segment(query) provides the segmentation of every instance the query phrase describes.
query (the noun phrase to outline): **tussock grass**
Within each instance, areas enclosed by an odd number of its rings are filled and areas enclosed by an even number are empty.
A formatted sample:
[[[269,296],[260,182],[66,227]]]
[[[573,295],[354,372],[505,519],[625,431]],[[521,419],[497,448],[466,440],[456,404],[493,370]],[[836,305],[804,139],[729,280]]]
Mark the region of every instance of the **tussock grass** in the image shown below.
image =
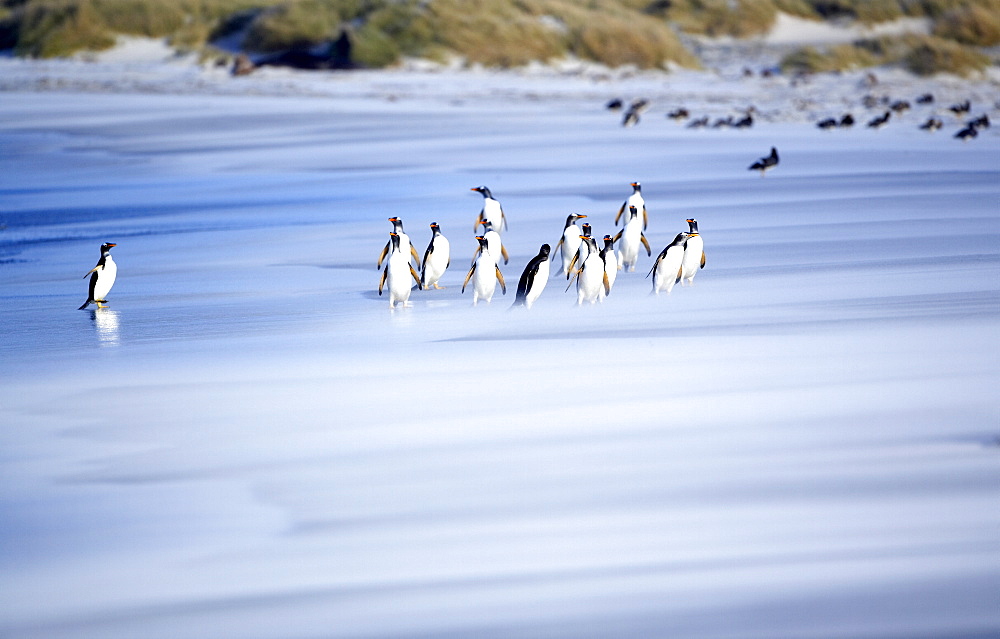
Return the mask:
[[[941,14],[935,22],[933,34],[939,37],[951,40],[968,45],[990,47],[1000,44],[1000,0],[984,0],[973,4],[965,3]]]
[[[991,63],[989,57],[972,47],[938,37],[908,34],[903,36],[861,40],[848,45],[840,45],[821,50],[811,47],[805,47],[786,56],[780,64],[785,72],[818,72],[843,71],[881,65],[900,65],[918,75],[933,75],[939,73],[950,73],[964,77],[983,70]]]

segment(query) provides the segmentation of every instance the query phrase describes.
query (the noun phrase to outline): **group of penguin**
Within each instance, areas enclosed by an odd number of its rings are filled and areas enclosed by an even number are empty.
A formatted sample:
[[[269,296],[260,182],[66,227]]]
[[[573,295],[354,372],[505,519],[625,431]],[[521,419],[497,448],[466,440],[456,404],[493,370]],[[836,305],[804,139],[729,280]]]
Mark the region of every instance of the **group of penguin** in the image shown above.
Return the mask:
[[[648,214],[639,182],[631,182],[633,192],[622,204],[615,218],[615,225],[625,222],[617,234],[603,236],[603,247],[599,247],[589,224],[577,225],[587,214],[571,214],[567,216],[562,235],[554,249],[547,243],[541,245],[537,254],[526,265],[519,279],[513,307],[530,309],[545,289],[554,271],[551,264],[557,254],[562,258],[558,272],[568,280],[567,291],[575,282],[577,289],[577,305],[602,301],[611,291],[620,269],[634,273],[641,248],[652,256],[650,245],[643,232],[648,225]],[[451,262],[451,246],[437,222],[431,223],[432,236],[421,261],[399,218],[390,217],[393,228],[375,266],[382,270],[377,293],[388,292],[390,309],[411,306],[409,299],[412,289],[442,288],[438,283]],[[482,234],[474,236],[479,243],[462,286],[462,294],[471,282],[474,307],[481,300],[490,304],[499,283],[502,293],[506,295],[506,284],[500,268],[500,261],[507,265],[509,257],[499,232],[507,229],[507,219],[499,202],[485,185],[470,189],[481,193],[485,201],[473,227],[476,232],[483,226]],[[670,293],[677,282],[692,284],[697,271],[705,266],[704,243],[699,233],[697,220],[689,218],[687,231],[679,233],[658,255],[647,276],[653,278],[653,293]]]

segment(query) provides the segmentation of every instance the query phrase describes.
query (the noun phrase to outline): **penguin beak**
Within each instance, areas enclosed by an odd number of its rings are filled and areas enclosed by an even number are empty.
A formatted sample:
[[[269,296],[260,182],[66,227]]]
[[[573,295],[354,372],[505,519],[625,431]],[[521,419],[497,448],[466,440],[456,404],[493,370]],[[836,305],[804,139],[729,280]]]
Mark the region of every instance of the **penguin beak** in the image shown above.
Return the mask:
[[[115,243],[108,243],[109,248],[110,247],[114,247],[118,245]]]

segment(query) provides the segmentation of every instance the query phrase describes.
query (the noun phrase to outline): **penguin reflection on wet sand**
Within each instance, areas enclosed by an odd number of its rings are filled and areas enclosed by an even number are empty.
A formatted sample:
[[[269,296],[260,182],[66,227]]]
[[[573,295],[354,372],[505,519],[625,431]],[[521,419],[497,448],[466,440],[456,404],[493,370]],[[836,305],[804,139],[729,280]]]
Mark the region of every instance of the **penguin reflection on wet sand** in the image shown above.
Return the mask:
[[[489,188],[485,186],[480,186],[469,189],[482,194],[484,199],[483,207],[478,217],[474,226],[474,230],[478,230],[479,225],[485,220],[492,220],[497,226],[497,231],[506,231],[508,227],[506,218],[499,201],[494,198]]]
[[[670,294],[675,284],[681,280],[682,272],[682,263],[685,252],[685,243],[689,236],[688,232],[682,232],[676,235],[674,240],[663,249],[656,259],[647,277],[653,275],[653,285],[652,292],[657,295],[662,292]]]
[[[463,293],[470,280],[473,279],[473,306],[478,305],[479,299],[483,299],[489,304],[495,292],[496,284],[499,281],[504,295],[506,291],[505,282],[496,260],[488,248],[487,241],[484,236],[477,236],[476,238],[480,245],[479,254],[469,271],[462,286]]]
[[[514,303],[511,307],[523,306],[529,310],[544,290],[549,279],[551,262],[549,258],[551,250],[549,244],[542,244],[537,255],[528,262],[519,279]]]
[[[450,244],[447,238],[443,235],[437,222],[431,222],[432,236],[424,255],[423,266],[421,274],[421,286],[423,290],[432,287],[436,289],[442,289],[438,282],[450,264]]]
[[[758,170],[763,178],[766,171],[776,166],[779,162],[779,157],[775,147],[771,147],[771,151],[769,155],[758,159],[758,160],[748,167],[748,170]]]
[[[107,301],[106,297],[109,293],[116,279],[117,267],[110,253],[110,249],[117,245],[114,243],[105,243],[100,246],[101,255],[95,267],[83,276],[90,275],[89,289],[87,301],[77,310],[85,310],[91,303],[96,304],[98,308],[104,308]]]
[[[412,290],[411,278],[416,282],[417,288],[421,287],[420,278],[410,263],[408,254],[403,252],[401,245],[401,239],[398,233],[392,232],[390,236],[390,253],[379,282],[378,290],[380,297],[384,286],[388,284],[390,309],[395,309],[397,304],[407,307],[413,305],[408,301]]]
[[[408,261],[410,254],[416,262],[417,268],[420,268],[420,258],[408,235],[403,230],[403,224],[401,219],[395,216],[387,219],[393,224],[393,232],[399,236],[399,244],[401,252],[406,255]],[[390,240],[383,249],[378,259],[377,268],[381,268],[383,260],[389,254],[392,247],[392,240]]]
[[[697,219],[691,218],[686,220],[689,225],[689,231],[684,246],[684,253],[681,266],[682,271],[680,279],[683,287],[685,280],[688,286],[693,285],[693,280],[699,269],[704,267],[706,263],[706,259],[704,249],[704,243],[698,229]]]

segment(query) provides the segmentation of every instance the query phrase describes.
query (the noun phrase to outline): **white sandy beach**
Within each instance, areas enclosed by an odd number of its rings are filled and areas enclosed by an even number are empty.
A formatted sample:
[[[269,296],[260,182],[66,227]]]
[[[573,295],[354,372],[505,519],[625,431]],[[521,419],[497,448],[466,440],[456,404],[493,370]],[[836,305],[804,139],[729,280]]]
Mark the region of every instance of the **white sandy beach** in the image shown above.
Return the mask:
[[[321,75],[269,69],[242,79],[182,61],[0,61],[0,298],[5,306],[0,394],[0,636],[6,639],[441,637],[983,638],[1000,634],[1000,348],[1000,128],[991,127],[966,144],[951,137],[962,124],[946,107],[968,97],[973,112],[1000,121],[995,80],[923,79],[886,71],[870,89],[862,75],[739,79],[737,72],[607,73],[537,68],[515,72],[405,70]],[[569,212],[586,213],[597,237],[614,231],[613,218],[635,179],[643,183],[654,257],[695,216],[705,240],[707,263],[692,285],[652,297],[646,254],[601,305],[577,307],[575,293],[555,276],[532,311],[509,311],[519,273],[543,241],[555,245]],[[441,291],[413,291],[413,307],[390,312],[374,265],[396,215],[422,254],[436,220],[455,251]],[[472,255],[480,184],[489,185],[509,216],[507,294],[477,308],[460,289]],[[119,276],[106,309],[77,311],[101,242],[113,241]],[[754,105],[760,114],[752,130],[692,130],[665,117],[677,105],[716,119]],[[881,111],[860,106],[865,93],[912,100],[927,91],[936,96],[874,132],[863,123]],[[653,102],[638,126],[624,129],[605,101],[643,96]],[[851,129],[819,131],[814,122],[849,110],[860,123]],[[746,168],[774,145],[782,162],[762,179]],[[917,129],[933,113],[947,124],[935,134]]]

